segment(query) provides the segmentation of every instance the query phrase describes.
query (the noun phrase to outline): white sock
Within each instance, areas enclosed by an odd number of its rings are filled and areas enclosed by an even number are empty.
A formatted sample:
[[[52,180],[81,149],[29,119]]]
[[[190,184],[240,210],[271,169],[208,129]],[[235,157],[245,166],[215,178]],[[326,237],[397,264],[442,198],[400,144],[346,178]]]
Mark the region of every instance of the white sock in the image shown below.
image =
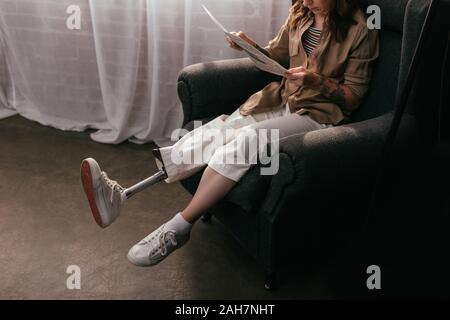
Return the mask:
[[[173,230],[178,233],[184,235],[189,233],[193,225],[184,219],[184,218],[181,214],[181,212],[178,212],[172,219],[167,222],[164,228],[166,230]]]

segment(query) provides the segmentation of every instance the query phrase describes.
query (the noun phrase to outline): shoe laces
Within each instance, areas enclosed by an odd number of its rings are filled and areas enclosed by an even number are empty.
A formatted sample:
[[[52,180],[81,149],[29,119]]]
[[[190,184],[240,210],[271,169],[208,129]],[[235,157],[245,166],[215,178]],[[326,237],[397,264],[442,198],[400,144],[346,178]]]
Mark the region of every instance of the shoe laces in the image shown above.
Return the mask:
[[[125,190],[118,182],[113,180],[109,179],[106,173],[107,172],[102,172],[101,175],[102,179],[105,181],[108,186],[112,191],[110,197],[110,202],[113,203],[113,197],[115,192],[119,192],[119,193]]]
[[[177,242],[176,238],[175,233],[174,231],[163,231],[162,229],[157,233],[155,234],[150,237],[150,236],[147,237],[142,240],[143,244],[148,244],[152,245],[150,252],[150,255],[154,254],[155,252],[160,251],[162,256],[168,255],[167,254],[168,250],[167,249],[167,245],[171,243],[173,246],[177,246]],[[158,238],[158,241],[152,241],[156,239],[154,238]]]
[[[177,246],[177,242],[176,240],[175,233],[172,231],[166,231],[160,235],[159,242],[160,246],[159,247],[161,251],[161,255],[165,256],[167,253],[167,244],[171,243],[173,246]]]

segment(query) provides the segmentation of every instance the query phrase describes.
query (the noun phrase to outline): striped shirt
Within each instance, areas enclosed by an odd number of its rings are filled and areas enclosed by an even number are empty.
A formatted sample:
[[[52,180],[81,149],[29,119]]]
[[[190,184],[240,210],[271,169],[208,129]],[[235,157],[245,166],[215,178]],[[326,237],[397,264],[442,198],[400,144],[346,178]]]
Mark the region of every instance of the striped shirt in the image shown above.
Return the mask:
[[[312,26],[307,30],[305,31],[303,39],[303,46],[308,56],[311,54],[318,45],[320,40],[321,33],[321,29],[316,28]]]

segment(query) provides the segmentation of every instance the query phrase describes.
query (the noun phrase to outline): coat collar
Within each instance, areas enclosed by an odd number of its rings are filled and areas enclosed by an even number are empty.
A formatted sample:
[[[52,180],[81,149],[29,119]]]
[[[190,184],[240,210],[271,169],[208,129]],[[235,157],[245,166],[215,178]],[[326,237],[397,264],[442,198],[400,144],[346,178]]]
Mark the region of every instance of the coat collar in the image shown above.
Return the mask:
[[[314,15],[312,12],[308,12],[306,16],[295,30],[291,30],[291,39],[294,39],[290,43],[291,46],[290,51],[290,56],[295,56],[299,54],[299,53],[304,56],[304,59],[300,59],[305,62],[308,58],[305,51],[300,43],[304,33],[314,24]],[[329,44],[330,36],[329,32],[328,32],[326,27],[323,27],[321,39],[317,49],[313,53],[313,55],[309,58],[315,58],[314,54],[321,51]]]

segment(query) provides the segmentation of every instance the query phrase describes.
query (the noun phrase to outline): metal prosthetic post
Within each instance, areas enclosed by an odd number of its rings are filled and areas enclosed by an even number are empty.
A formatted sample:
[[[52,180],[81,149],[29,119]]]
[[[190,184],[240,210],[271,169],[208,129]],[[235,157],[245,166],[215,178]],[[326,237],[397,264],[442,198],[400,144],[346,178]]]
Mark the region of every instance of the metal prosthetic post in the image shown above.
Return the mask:
[[[127,199],[149,187],[167,178],[167,176],[165,172],[161,170],[155,174],[148,178],[124,190],[125,195]]]

